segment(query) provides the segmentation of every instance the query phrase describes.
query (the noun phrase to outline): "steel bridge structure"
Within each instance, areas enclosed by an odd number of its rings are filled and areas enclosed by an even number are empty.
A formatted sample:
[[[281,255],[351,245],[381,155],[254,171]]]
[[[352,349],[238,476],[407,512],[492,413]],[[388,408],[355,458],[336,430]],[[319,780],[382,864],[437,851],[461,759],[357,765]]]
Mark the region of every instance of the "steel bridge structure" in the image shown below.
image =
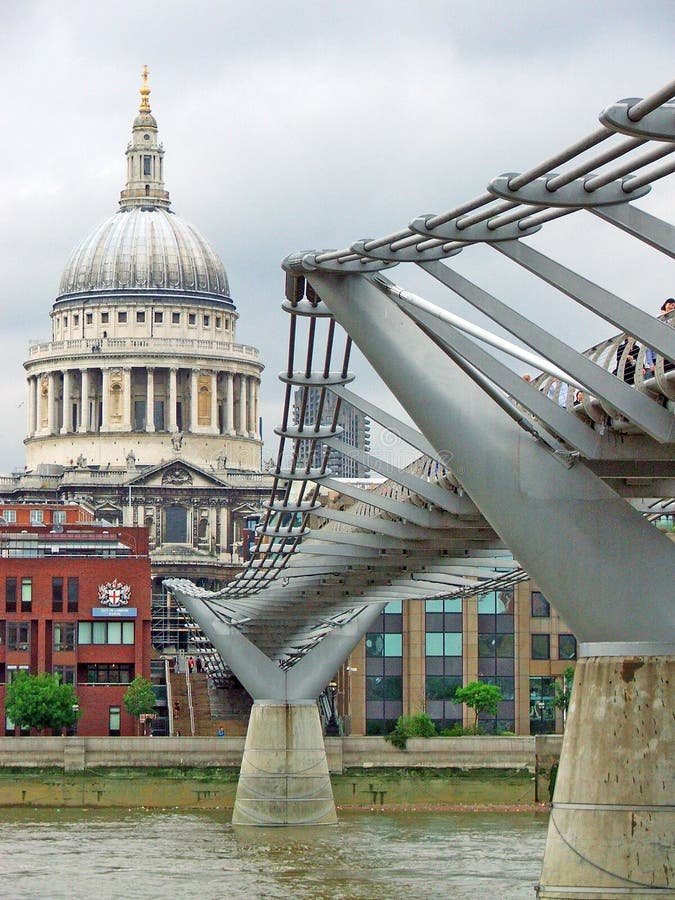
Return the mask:
[[[255,699],[233,823],[292,824],[336,821],[315,700],[389,600],[478,593],[501,581],[531,575],[580,640],[578,665],[552,811],[539,895],[545,897],[675,896],[675,876],[669,846],[673,833],[672,712],[675,546],[649,519],[673,508],[675,489],[675,312],[653,315],[536,249],[537,235],[549,221],[573,214],[580,247],[590,215],[628,236],[626,254],[644,242],[667,259],[675,257],[675,227],[634,204],[675,171],[675,80],[646,98],[628,98],[606,107],[593,131],[524,172],[495,176],[480,195],[437,214],[415,216],[406,227],[382,237],[356,241],[344,249],[294,253],[285,259],[289,345],[274,486],[251,565],[217,594],[178,579],[167,583]],[[476,244],[499,255],[568,298],[570,317],[582,306],[604,321],[610,337],[583,353],[455,270],[452,258]],[[311,416],[302,404],[299,424],[291,423],[292,393],[298,389],[335,393],[420,453],[415,462],[401,467],[345,444],[336,421],[322,425],[321,403]],[[498,326],[493,332],[406,289],[398,280],[412,264]],[[355,392],[349,354],[354,343],[414,423],[413,427]],[[335,479],[326,464],[335,447],[388,479],[370,492]],[[347,511],[320,504],[322,487],[342,493],[354,501]],[[300,464],[302,441],[322,450],[323,465]],[[540,373],[528,381],[516,372],[523,365]]]

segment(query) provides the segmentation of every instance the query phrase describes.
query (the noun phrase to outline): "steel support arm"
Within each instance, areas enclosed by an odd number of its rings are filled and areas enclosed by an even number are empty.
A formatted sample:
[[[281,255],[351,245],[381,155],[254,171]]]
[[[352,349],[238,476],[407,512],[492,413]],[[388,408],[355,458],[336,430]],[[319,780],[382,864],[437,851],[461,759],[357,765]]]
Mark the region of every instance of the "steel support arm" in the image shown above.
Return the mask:
[[[672,574],[675,568],[675,546],[584,466],[563,467],[538,443],[525,433],[420,331],[369,276],[339,275],[317,271],[307,274],[310,283],[431,443],[452,453],[453,471],[484,515],[581,641],[673,641]]]

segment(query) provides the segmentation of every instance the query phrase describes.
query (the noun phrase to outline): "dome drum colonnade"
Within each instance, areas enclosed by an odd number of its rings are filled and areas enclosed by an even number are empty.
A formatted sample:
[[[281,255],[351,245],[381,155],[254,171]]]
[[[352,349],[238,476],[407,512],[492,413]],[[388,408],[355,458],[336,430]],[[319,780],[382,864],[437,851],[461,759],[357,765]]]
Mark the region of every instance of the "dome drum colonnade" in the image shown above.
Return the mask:
[[[173,214],[163,180],[163,146],[157,142],[157,124],[150,110],[146,68],[141,89],[141,102],[127,150],[127,183],[121,194],[119,211],[96,228],[74,249],[66,266],[52,313],[52,342],[32,346],[26,366],[28,383],[27,468],[44,463],[72,464],[74,459],[122,466],[130,450],[140,456],[139,463],[156,464],[178,449],[205,465],[225,452],[236,468],[259,468],[259,389],[262,367],[257,349],[235,343],[237,312],[229,294],[229,282],[220,258],[196,228]]]

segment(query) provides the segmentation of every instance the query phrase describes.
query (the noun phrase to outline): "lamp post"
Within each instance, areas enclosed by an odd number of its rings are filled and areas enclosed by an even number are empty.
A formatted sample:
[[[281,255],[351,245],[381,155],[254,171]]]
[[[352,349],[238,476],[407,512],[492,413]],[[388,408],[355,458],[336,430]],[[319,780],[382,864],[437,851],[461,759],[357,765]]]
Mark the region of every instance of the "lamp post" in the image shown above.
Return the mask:
[[[73,732],[74,736],[77,736],[77,727],[79,708],[79,704],[72,704],[72,710],[74,715]]]
[[[326,725],[326,736],[339,736],[339,726],[336,714],[336,705],[337,683],[333,681],[328,684],[328,696],[330,704],[330,717]]]

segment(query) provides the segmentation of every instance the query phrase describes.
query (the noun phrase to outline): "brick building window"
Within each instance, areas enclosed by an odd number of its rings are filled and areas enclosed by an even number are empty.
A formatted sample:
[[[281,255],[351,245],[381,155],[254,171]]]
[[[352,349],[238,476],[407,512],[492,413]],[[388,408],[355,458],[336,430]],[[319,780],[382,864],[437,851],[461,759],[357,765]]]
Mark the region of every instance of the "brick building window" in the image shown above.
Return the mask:
[[[58,675],[62,684],[69,684],[74,686],[76,682],[75,666],[54,665],[51,672]]]
[[[52,576],[52,612],[63,612],[63,577],[59,576]]]
[[[550,659],[550,635],[546,634],[531,634],[531,658],[534,660],[546,660]]]
[[[531,616],[534,618],[550,618],[550,605],[541,592],[537,591],[532,591],[531,596]]]
[[[71,622],[61,623],[56,622],[53,627],[53,648],[55,652],[64,651],[71,651],[75,649],[75,627],[76,623]]]
[[[111,706],[109,709],[109,736],[120,736],[121,732],[121,706]]]
[[[5,581],[5,612],[16,612],[17,596],[17,577],[8,576]]]
[[[562,660],[573,660],[577,658],[577,643],[574,634],[562,633],[558,635],[558,658]]]
[[[82,621],[78,623],[78,645],[134,645],[134,621],[103,621]]]
[[[14,651],[26,652],[30,650],[30,625],[26,622],[7,622],[7,650]]]
[[[21,582],[21,612],[30,612],[32,608],[32,577],[22,577]]]
[[[67,612],[78,612],[79,598],[79,579],[76,575],[68,578],[67,591],[68,591]]]
[[[88,664],[86,672],[86,681],[90,684],[129,684],[133,680],[134,674],[134,666],[131,664],[103,663],[101,664]]]

